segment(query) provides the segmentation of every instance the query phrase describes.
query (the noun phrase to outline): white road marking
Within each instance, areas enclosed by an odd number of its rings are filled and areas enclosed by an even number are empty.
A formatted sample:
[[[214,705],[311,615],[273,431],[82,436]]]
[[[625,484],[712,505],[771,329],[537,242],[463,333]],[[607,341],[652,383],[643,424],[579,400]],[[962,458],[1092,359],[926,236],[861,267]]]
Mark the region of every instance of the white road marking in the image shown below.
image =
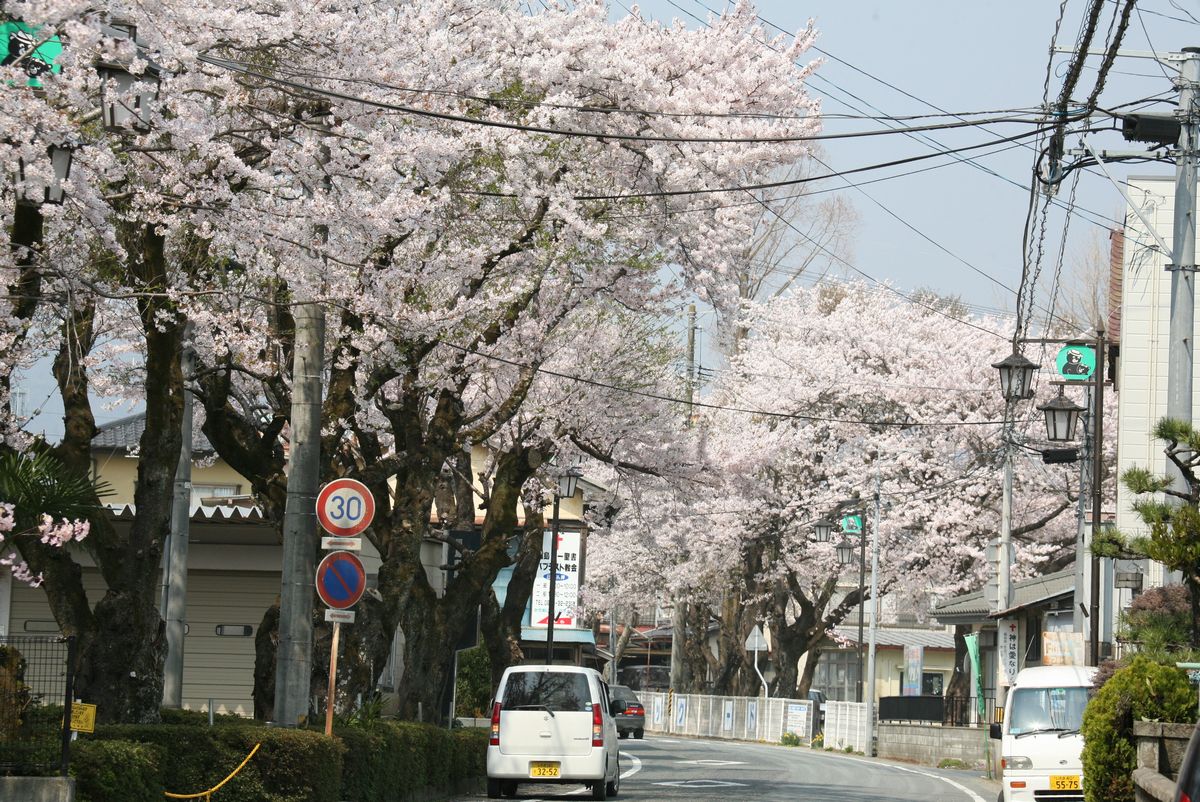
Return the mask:
[[[931,778],[943,781],[961,791],[969,797],[974,802],[985,802],[985,800],[972,790],[961,784],[949,778],[934,774],[929,772],[891,764],[865,760],[852,757],[847,757],[847,759],[876,766],[880,766],[906,772],[912,773]]]
[[[685,764],[708,766],[713,767],[722,766],[744,765],[745,761],[714,760],[716,759],[698,759],[696,760],[684,760],[679,762]]]
[[[630,754],[628,756],[634,765],[622,773],[620,776],[623,782],[627,778],[639,772],[643,766],[642,761],[634,755]],[[574,790],[562,795],[563,796],[573,796],[591,792],[585,787]],[[537,802],[532,800],[529,802]]]
[[[661,786],[699,789],[712,788],[737,787],[745,787],[749,784],[729,781],[707,780],[681,780],[679,781],[669,781],[652,783]]]

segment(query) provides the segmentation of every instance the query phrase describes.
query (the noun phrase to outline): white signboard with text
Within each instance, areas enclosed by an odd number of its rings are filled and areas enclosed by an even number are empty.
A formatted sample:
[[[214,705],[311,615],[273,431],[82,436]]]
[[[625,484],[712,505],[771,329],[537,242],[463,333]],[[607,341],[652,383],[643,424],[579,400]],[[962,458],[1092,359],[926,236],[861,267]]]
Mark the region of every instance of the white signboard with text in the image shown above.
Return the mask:
[[[577,629],[582,627],[578,616],[581,555],[581,536],[579,532],[558,532],[557,573],[555,583],[556,629],[563,628]],[[544,535],[542,556],[532,590],[530,627],[546,628],[549,618],[550,560],[553,533],[546,531]]]
[[[1008,685],[1012,685],[1020,668],[1019,653],[1020,649],[1018,620],[1014,619],[1002,619],[997,622],[998,638],[997,643],[999,660],[1004,674],[1003,682]]]

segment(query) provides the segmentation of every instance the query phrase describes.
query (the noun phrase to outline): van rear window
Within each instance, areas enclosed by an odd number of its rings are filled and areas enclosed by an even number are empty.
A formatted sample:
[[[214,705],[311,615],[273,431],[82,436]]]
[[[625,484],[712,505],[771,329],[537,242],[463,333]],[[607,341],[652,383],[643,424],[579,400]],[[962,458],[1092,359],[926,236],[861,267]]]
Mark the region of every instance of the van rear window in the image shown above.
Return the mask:
[[[586,676],[582,673],[554,671],[515,671],[509,675],[504,692],[503,707],[508,710],[521,709],[549,709],[553,711],[590,711],[591,697]]]

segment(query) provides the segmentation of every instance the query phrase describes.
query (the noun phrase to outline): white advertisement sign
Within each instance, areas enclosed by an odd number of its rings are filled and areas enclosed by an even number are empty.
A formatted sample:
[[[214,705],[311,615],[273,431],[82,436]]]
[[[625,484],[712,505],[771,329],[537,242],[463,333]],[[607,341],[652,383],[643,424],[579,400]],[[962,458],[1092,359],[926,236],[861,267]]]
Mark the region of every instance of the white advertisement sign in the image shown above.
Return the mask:
[[[678,695],[675,699],[675,727],[680,730],[684,727],[686,720],[687,698]]]
[[[1002,619],[997,622],[998,634],[997,646],[998,650],[998,658],[1004,674],[1003,683],[1009,685],[1013,684],[1020,667],[1019,652],[1020,648],[1018,623],[1016,619]]]
[[[810,703],[801,702],[797,703],[788,703],[786,708],[784,730],[805,739],[810,738]]]
[[[749,700],[747,707],[747,723],[746,721],[747,732],[756,736],[758,731],[757,724],[757,700]]]
[[[662,695],[657,695],[653,701],[653,721],[655,725],[661,727],[664,719],[664,707]]]
[[[732,731],[734,718],[734,704],[733,700],[725,700],[723,704],[723,731]]]
[[[579,585],[581,557],[581,536],[579,532],[560,532],[557,553],[557,573],[555,584],[556,628],[581,628],[577,610],[579,603]],[[530,627],[546,628],[549,618],[550,560],[552,533],[548,530],[544,535],[542,557],[532,590]]]

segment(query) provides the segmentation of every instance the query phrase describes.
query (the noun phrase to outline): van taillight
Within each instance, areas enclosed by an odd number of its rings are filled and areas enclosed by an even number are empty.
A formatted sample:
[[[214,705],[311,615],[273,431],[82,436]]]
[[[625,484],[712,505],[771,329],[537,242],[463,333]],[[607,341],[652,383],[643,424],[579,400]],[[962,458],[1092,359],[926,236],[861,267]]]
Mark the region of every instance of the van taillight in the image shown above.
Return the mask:
[[[599,703],[593,703],[592,708],[592,747],[598,746],[602,747],[604,743],[602,713]]]
[[[491,729],[489,741],[489,745],[499,746],[501,703],[495,702],[493,706],[491,720]]]

